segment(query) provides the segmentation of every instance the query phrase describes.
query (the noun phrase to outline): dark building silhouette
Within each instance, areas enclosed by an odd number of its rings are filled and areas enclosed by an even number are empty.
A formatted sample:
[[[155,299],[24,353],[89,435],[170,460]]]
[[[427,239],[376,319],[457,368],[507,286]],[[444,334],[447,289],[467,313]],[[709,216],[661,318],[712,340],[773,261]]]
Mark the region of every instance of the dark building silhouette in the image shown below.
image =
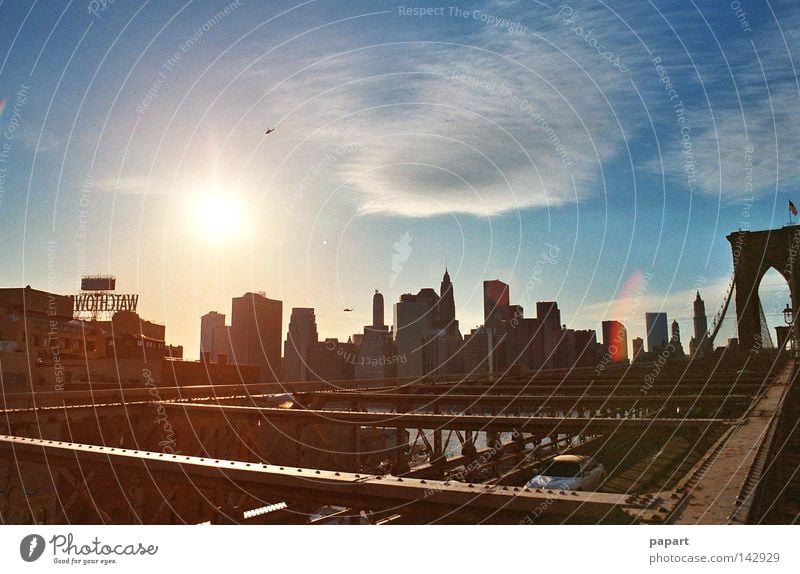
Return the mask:
[[[524,370],[538,370],[544,366],[546,359],[546,352],[549,347],[550,329],[545,329],[539,318],[525,318],[523,306],[513,305],[509,307],[511,313],[509,321],[504,325],[504,329],[497,330],[501,336],[500,343],[505,348],[504,362],[499,364],[505,368],[511,368],[517,365]]]
[[[458,322],[455,318],[455,306],[452,282],[446,269],[441,284],[441,295],[431,288],[423,288],[416,295],[404,293],[394,307],[394,340],[399,361],[397,363],[397,377],[416,377],[428,374],[454,374],[463,371],[462,359],[459,351],[463,343]]]
[[[309,354],[309,363],[311,367],[308,380],[336,381],[341,380],[353,380],[354,372],[358,359],[358,348],[350,341],[345,343],[339,342],[337,338],[327,338],[323,341],[317,342],[311,347]]]
[[[545,351],[545,359],[544,368],[558,368],[560,364],[564,362],[566,356],[563,348],[560,353],[556,353],[556,348],[560,343],[563,335],[560,312],[557,302],[551,301],[547,302],[537,302],[536,306],[537,310],[537,318],[540,322],[544,339]]]
[[[568,329],[565,324],[562,328],[552,331],[552,368],[569,368],[575,365],[578,356],[574,329]]]
[[[600,352],[601,345],[598,344],[595,331],[590,329],[588,330],[574,330],[574,338],[575,352],[576,356],[574,365],[577,367],[585,367],[596,366],[600,359]]]
[[[423,340],[428,337],[435,324],[435,305],[438,300],[438,296],[432,289],[422,290],[417,294],[403,294],[394,306],[394,338],[398,356],[405,358],[405,362],[397,363],[397,377],[418,377],[425,374],[423,356]]]
[[[508,320],[510,315],[509,308],[510,303],[509,296],[509,285],[499,280],[489,280],[483,282],[484,308],[484,325],[488,327],[495,327]]]
[[[546,302],[537,302],[536,306],[537,308],[537,318],[544,324],[549,326],[553,330],[560,329],[562,325],[560,313],[557,302],[551,301]]]
[[[674,319],[671,325],[671,336],[670,340],[671,350],[671,355],[675,357],[679,357],[686,356],[681,342],[680,335],[680,328],[678,322]]]
[[[625,327],[621,322],[614,320],[602,321],[603,347],[611,363],[617,363],[628,361],[628,353],[627,332]]]
[[[390,378],[396,376],[397,364],[401,358],[394,352],[394,345],[389,328],[384,323],[384,298],[376,289],[373,299],[373,324],[365,327],[359,347],[359,357],[354,368],[354,376],[357,380]]]
[[[632,361],[636,361],[643,352],[644,346],[644,341],[641,337],[637,337],[632,340]]]
[[[280,379],[281,366],[282,301],[269,299],[262,293],[247,293],[240,297],[233,298],[232,305],[231,337],[234,359],[237,364],[259,366],[261,382],[270,382]]]
[[[446,268],[440,286],[440,297],[438,305],[438,320],[441,327],[448,328],[454,323],[457,325],[453,290],[453,286],[448,272]]]
[[[230,357],[232,353],[231,350],[230,327],[226,325],[226,316],[215,311],[211,311],[201,317],[200,354],[209,353],[211,361],[217,362],[221,356]]]
[[[94,326],[101,328],[109,335],[106,340],[106,357],[114,357],[118,359],[144,359],[148,361],[160,361],[164,356],[168,356],[165,340],[165,325],[141,319],[139,315],[132,311],[117,311],[110,321],[93,321]]]
[[[284,354],[283,369],[285,381],[303,381],[314,380],[315,376],[310,372],[310,353],[312,348],[318,341],[318,335],[314,308],[293,308],[284,347]]]
[[[667,314],[662,312],[647,312],[646,317],[647,345],[647,351],[651,353],[659,353],[665,349],[669,340]]]
[[[162,364],[161,385],[168,386],[220,385],[245,384],[259,383],[259,368],[255,366],[229,364],[226,355],[220,354],[218,360],[212,361],[208,353],[202,353],[199,361],[186,361],[165,359]]]
[[[454,288],[446,268],[440,286],[440,296],[437,308],[436,326],[444,332],[444,349],[438,355],[443,356],[444,360],[440,366],[444,374],[456,374],[462,372],[463,368],[459,351],[463,343],[463,339],[456,316]],[[437,334],[436,337],[442,336]]]
[[[465,336],[462,351],[464,374],[470,375],[503,371],[502,364],[505,360],[503,347],[499,344],[496,330],[488,327],[479,327],[472,330],[469,335]]]
[[[697,290],[693,306],[693,324],[694,332],[689,344],[690,348],[690,353],[694,355],[696,353],[704,354],[712,351],[711,342],[708,338],[708,325],[704,302]]]
[[[371,326],[377,329],[385,327],[384,314],[384,299],[382,294],[376,289],[373,299],[373,317]]]
[[[126,310],[118,311],[106,320],[83,320],[74,318],[74,298],[33,289],[29,286],[24,288],[0,288],[0,359],[3,383],[7,388],[25,386],[63,390],[79,384],[110,383],[121,385],[161,384],[162,360],[182,357],[183,347],[165,344],[165,325],[142,319],[136,312]]]

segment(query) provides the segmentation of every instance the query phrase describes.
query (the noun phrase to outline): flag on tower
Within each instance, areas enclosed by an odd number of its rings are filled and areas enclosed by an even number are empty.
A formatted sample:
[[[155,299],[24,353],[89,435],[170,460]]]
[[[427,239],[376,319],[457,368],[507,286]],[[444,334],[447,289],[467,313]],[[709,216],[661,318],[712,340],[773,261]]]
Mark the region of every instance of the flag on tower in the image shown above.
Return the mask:
[[[796,216],[798,213],[798,211],[794,203],[790,200],[788,202],[788,207],[791,214]]]

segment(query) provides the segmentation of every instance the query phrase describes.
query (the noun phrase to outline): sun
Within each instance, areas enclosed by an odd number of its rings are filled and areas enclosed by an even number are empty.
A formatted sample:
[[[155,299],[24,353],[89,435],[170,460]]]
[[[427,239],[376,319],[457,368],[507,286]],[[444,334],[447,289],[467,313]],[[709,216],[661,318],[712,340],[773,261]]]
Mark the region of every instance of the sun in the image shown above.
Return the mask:
[[[234,194],[217,189],[195,194],[191,201],[191,222],[199,234],[214,241],[221,241],[234,238],[240,235],[246,227],[246,213],[243,203],[239,197]]]

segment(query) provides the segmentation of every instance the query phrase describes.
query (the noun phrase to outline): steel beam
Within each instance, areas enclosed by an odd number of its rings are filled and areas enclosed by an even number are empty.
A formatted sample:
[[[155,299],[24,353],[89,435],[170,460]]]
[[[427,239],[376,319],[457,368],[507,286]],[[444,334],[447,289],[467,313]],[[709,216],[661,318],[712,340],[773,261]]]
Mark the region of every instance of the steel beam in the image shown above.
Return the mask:
[[[244,406],[179,403],[166,405],[167,411],[184,412],[190,416],[213,416],[224,415],[230,418],[245,416],[255,416],[267,421],[289,420],[302,424],[356,425],[391,428],[451,429],[496,432],[505,432],[514,430],[547,436],[554,433],[591,434],[607,434],[613,432],[642,432],[649,429],[678,430],[701,430],[713,425],[729,423],[727,419],[709,418],[617,418],[595,417],[535,417],[531,416],[393,413],[298,409],[284,409]]]
[[[520,487],[481,485],[327,471],[304,468],[284,467],[228,460],[211,459],[0,435],[0,456],[15,463],[22,460],[56,466],[60,464],[78,464],[81,469],[92,468],[95,473],[114,472],[127,477],[140,474],[152,478],[158,476],[160,482],[189,483],[197,488],[229,490],[235,487],[254,497],[278,500],[311,502],[380,510],[391,509],[402,514],[422,512],[438,516],[453,516],[474,512],[511,514],[517,517],[533,513],[538,517],[545,504],[548,517],[586,521],[602,520],[612,510],[641,508],[624,496],[589,492],[560,492],[528,489]]]

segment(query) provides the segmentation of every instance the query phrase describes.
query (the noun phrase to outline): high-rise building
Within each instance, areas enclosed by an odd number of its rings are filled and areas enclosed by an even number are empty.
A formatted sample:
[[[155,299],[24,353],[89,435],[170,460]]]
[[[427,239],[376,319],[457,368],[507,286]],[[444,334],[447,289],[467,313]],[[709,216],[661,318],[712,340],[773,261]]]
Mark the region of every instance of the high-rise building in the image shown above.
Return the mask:
[[[221,356],[229,357],[231,353],[230,327],[226,325],[226,315],[215,311],[211,311],[201,317],[200,357],[207,356],[212,362],[217,362]]]
[[[577,357],[575,330],[567,328],[565,326],[552,332],[553,368],[570,368],[575,365]]]
[[[373,324],[364,327],[359,356],[354,368],[354,377],[359,380],[391,378],[395,376],[398,360],[393,350],[393,343],[390,331],[384,323],[384,298],[376,289],[373,299]]]
[[[700,295],[698,290],[693,305],[693,324],[694,330],[693,337],[690,341],[690,352],[694,354],[699,351],[702,354],[712,351],[710,340],[708,338],[708,325],[704,302]]]
[[[444,349],[440,371],[444,374],[457,374],[463,372],[463,363],[459,351],[463,343],[463,338],[459,328],[459,323],[456,317],[454,289],[448,272],[446,268],[440,286],[439,300],[437,306],[437,326],[444,331]]]
[[[531,365],[532,342],[533,334],[531,319],[524,319],[524,307],[512,304],[509,308],[509,319],[498,331],[505,334],[504,340],[505,356],[500,367],[510,368],[516,366],[528,369]]]
[[[585,367],[596,366],[599,362],[599,347],[596,337],[596,332],[590,329],[588,330],[575,330],[574,333],[576,360],[575,367]]]
[[[668,344],[669,340],[667,314],[663,312],[646,312],[647,351],[651,353],[657,353],[663,351]]]
[[[545,359],[544,368],[555,368],[559,359],[555,352],[557,346],[560,340],[562,327],[560,313],[557,302],[552,301],[546,302],[536,302],[537,318],[540,321],[542,334],[544,338],[544,353]]]
[[[279,380],[281,371],[281,355],[282,301],[269,299],[262,293],[247,293],[240,297],[233,298],[232,305],[231,337],[234,362],[238,364],[254,365],[260,367],[260,381],[267,382]]]
[[[609,358],[612,363],[617,363],[627,361],[628,357],[627,332],[625,327],[621,322],[614,320],[602,321],[603,346],[605,353],[607,353]]]
[[[292,308],[289,325],[284,348],[284,360],[283,364],[285,381],[308,381],[317,378],[310,372],[313,368],[310,363],[310,353],[312,348],[318,341],[318,335],[314,308]]]
[[[309,350],[309,363],[311,367],[308,374],[310,380],[334,381],[345,380],[352,380],[354,376],[354,370],[358,357],[357,347],[350,341],[344,343],[335,338],[327,338],[323,341],[314,343]]]
[[[455,315],[455,307],[452,283],[446,270],[441,285],[441,297],[433,288],[423,288],[415,295],[405,293],[394,307],[394,338],[398,360],[397,364],[397,377],[416,377],[428,374],[455,374],[463,371],[462,357],[459,352],[462,344],[462,338]]]
[[[376,289],[373,298],[373,312],[372,327],[379,329],[385,327],[384,316],[384,299],[382,294]]]
[[[707,334],[708,328],[707,319],[704,302],[700,295],[698,289],[693,305],[694,314],[693,315],[694,337],[699,341]]]
[[[467,376],[482,373],[490,373],[502,370],[499,365],[500,355],[505,353],[504,347],[497,339],[497,333],[493,328],[480,327],[471,331],[469,335],[465,336],[461,353],[463,357],[464,371]]]
[[[447,344],[447,330],[434,328],[423,339],[422,351],[423,369],[423,374],[447,374],[448,349]]]
[[[632,339],[632,360],[636,360],[640,356],[643,351],[644,345],[644,341],[641,337],[637,337]]]
[[[678,322],[674,319],[671,325],[671,337],[670,341],[671,349],[671,355],[677,357],[681,357],[685,355],[684,349],[683,349],[680,337],[680,328]]]
[[[484,324],[489,327],[495,327],[501,324],[509,318],[509,308],[510,304],[509,293],[509,285],[499,280],[489,280],[483,282],[484,308]]]
[[[435,308],[439,298],[432,289],[423,289],[417,294],[402,294],[400,300],[394,306],[394,319],[393,332],[397,353],[401,360],[397,364],[397,377],[421,377],[424,373],[423,348],[424,338],[429,336],[435,325]]]
[[[440,286],[440,297],[438,305],[438,318],[439,324],[442,328],[447,329],[451,328],[455,322],[457,327],[453,286],[448,272],[446,268]]]
[[[673,320],[671,327],[671,341],[674,341],[680,343],[680,328],[677,320]]]
[[[557,302],[553,301],[547,302],[537,302],[536,306],[537,310],[537,318],[543,323],[549,326],[553,330],[561,329],[562,326],[560,312]]]

